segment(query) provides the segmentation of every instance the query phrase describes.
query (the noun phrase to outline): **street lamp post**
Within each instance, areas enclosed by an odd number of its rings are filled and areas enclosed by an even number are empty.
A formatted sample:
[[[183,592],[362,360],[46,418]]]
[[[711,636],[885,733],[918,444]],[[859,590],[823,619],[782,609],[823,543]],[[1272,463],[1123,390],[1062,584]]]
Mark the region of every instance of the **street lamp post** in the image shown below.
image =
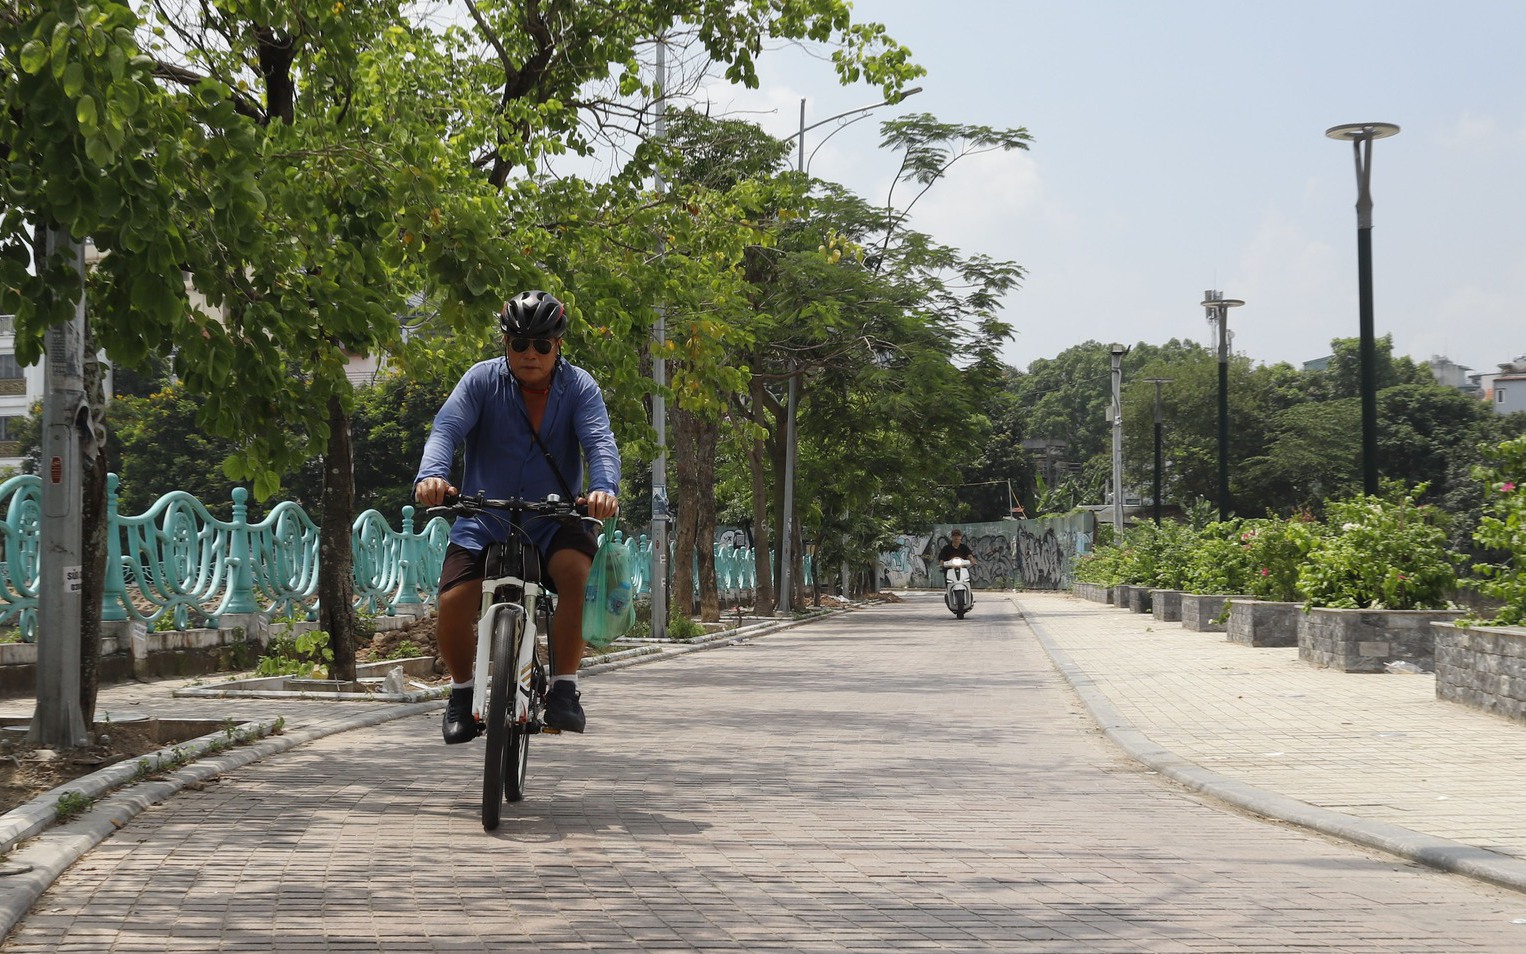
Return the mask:
[[[1219,373],[1218,392],[1218,474],[1219,517],[1221,521],[1229,519],[1231,508],[1229,470],[1229,428],[1228,391],[1229,337],[1227,329],[1227,309],[1244,305],[1244,301],[1223,298],[1221,291],[1207,290],[1201,303],[1207,312],[1209,320],[1217,324]]]
[[[1364,492],[1372,496],[1378,493],[1376,385],[1376,354],[1372,294],[1372,261],[1371,257],[1372,201],[1370,189],[1371,142],[1396,135],[1401,129],[1398,125],[1387,123],[1359,123],[1335,126],[1326,130],[1327,137],[1353,143],[1358,192],[1357,201],[1360,341],[1359,346],[1362,431],[1363,478]]]
[[[1121,344],[1114,344],[1111,349],[1112,407],[1112,475],[1114,543],[1121,542],[1124,526],[1124,494],[1122,478],[1123,437],[1121,401],[1122,361],[1128,349]]]
[[[1170,383],[1171,379],[1151,378],[1142,380],[1154,384],[1154,434],[1153,485],[1152,489],[1153,505],[1153,521],[1158,527],[1162,520],[1162,451],[1163,417],[1161,396],[1163,383]]]
[[[797,452],[797,421],[799,394],[799,370],[791,357],[786,403],[786,434],[783,512],[780,519],[779,568],[779,590],[776,601],[776,610],[788,613],[792,607],[792,573],[794,488]],[[797,138],[797,171],[803,174],[806,170],[805,133],[831,122],[851,116],[858,119],[875,109],[895,104],[921,91],[921,87],[914,87],[894,98],[843,112],[809,125],[805,123],[807,99],[801,98],[799,131],[781,141],[786,143]]]

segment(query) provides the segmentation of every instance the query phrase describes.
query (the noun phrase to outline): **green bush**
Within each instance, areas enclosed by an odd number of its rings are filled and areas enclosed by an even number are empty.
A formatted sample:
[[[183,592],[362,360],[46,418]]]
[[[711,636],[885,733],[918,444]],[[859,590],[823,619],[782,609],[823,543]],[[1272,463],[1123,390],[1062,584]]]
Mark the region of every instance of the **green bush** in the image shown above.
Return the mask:
[[[1124,582],[1121,575],[1124,550],[1114,546],[1098,546],[1077,561],[1074,568],[1074,579],[1078,582],[1114,586]]]
[[[1474,535],[1475,542],[1487,549],[1503,555],[1499,563],[1479,563],[1473,569],[1482,579],[1467,581],[1485,595],[1503,601],[1504,605],[1493,619],[1485,622],[1495,625],[1520,625],[1526,622],[1526,436],[1500,444],[1486,453],[1491,463],[1474,469],[1474,476],[1484,483],[1486,495],[1482,516]]]
[[[255,670],[257,676],[304,675],[318,672],[333,660],[333,653],[329,646],[329,633],[321,630],[308,631],[294,635],[289,631],[272,637]]]
[[[1325,532],[1309,515],[1303,514],[1290,519],[1268,518],[1243,521],[1240,535],[1244,560],[1248,565],[1244,592],[1259,599],[1285,602],[1300,601],[1305,598],[1299,587],[1299,578],[1310,552]]]
[[[1456,585],[1455,554],[1448,549],[1447,533],[1438,525],[1435,507],[1415,505],[1415,499],[1426,489],[1423,484],[1410,492],[1399,486],[1387,488],[1384,496],[1361,496],[1327,505],[1326,532],[1314,539],[1297,578],[1297,586],[1310,606],[1343,608],[1420,609],[1445,608]]]
[[[1239,594],[1247,592],[1252,569],[1246,541],[1242,537],[1241,520],[1233,520],[1210,523],[1198,535],[1183,573],[1183,588],[1190,592],[1204,594]]]

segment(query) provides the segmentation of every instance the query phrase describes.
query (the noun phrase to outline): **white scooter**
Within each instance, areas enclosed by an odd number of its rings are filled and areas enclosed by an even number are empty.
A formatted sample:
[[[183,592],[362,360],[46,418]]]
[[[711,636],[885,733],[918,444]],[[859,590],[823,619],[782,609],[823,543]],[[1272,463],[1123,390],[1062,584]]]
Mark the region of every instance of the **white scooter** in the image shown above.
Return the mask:
[[[959,619],[963,619],[966,614],[974,605],[974,592],[971,582],[970,569],[972,561],[956,557],[942,563],[946,578],[945,602],[948,608]]]

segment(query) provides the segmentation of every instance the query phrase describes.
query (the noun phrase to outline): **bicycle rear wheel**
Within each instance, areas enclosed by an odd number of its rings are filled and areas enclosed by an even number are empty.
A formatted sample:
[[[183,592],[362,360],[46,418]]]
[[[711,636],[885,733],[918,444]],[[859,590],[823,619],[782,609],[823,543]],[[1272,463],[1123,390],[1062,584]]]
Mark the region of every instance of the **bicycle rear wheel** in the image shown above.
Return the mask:
[[[491,678],[485,716],[487,723],[482,805],[482,819],[485,830],[494,830],[499,824],[503,799],[516,801],[522,798],[525,772],[527,765],[527,741],[524,729],[514,718],[515,700],[518,691],[517,660],[519,643],[524,631],[522,614],[503,611],[494,625],[491,647]]]

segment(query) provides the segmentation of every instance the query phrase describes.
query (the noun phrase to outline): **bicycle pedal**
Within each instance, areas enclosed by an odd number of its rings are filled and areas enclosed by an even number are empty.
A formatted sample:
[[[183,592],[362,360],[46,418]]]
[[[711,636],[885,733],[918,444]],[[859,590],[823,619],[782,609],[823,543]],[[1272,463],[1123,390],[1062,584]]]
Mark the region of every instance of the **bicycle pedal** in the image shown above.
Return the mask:
[[[562,734],[563,730],[545,725],[541,724],[538,729],[539,732],[543,734]]]

